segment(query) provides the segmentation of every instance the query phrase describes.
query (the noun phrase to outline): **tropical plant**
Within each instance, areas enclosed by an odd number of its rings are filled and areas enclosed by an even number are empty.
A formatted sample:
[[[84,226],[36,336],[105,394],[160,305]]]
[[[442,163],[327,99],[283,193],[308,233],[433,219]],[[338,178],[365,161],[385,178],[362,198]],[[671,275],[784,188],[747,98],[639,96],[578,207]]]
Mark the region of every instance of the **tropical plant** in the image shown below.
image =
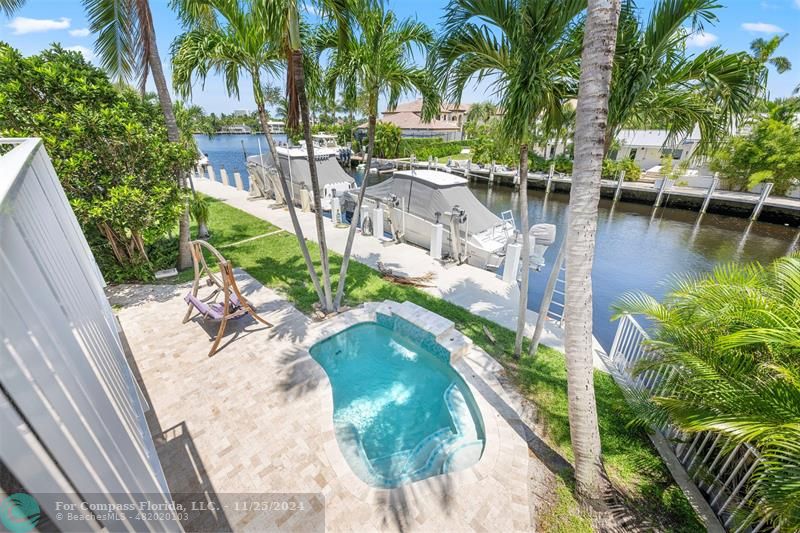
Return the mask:
[[[617,161],[607,158],[603,160],[602,171],[602,177],[606,179],[618,179],[620,171],[625,171],[624,181],[638,181],[641,175],[641,167],[632,160],[627,157]]]
[[[414,64],[414,51],[424,52],[433,41],[433,34],[423,23],[409,19],[401,20],[381,2],[366,2],[351,12],[359,32],[352,32],[344,37],[337,27],[330,24],[323,26],[318,32],[315,45],[319,53],[331,51],[330,64],[326,77],[329,92],[334,93],[338,87],[341,91],[346,105],[353,106],[358,101],[359,89],[367,96],[368,142],[366,161],[366,169],[370,167],[375,150],[375,137],[379,99],[383,96],[387,98],[387,107],[394,108],[403,94],[413,90],[419,91],[423,96],[423,118],[429,120],[439,111],[439,100],[428,72]],[[342,260],[334,306],[338,310],[343,295],[357,222],[357,215],[351,223]],[[369,178],[368,172],[361,185],[354,213],[359,213]]]
[[[190,210],[192,218],[194,219],[198,226],[198,239],[208,239],[210,235],[208,231],[207,225],[210,213],[210,207],[206,198],[196,194],[190,203]]]
[[[634,0],[623,0],[620,19],[609,105],[609,114],[605,148],[606,154],[622,127],[650,127],[663,124],[670,132],[667,143],[675,143],[698,127],[702,137],[694,154],[709,155],[752,108],[764,82],[761,65],[745,52],[729,53],[718,47],[712,47],[696,55],[688,55],[685,42],[693,33],[703,31],[704,25],[717,22],[716,12],[722,5],[716,0],[657,0],[645,23],[638,18],[638,8]]]
[[[515,355],[520,358],[526,321],[530,247],[527,202],[528,147],[535,127],[548,132],[560,119],[563,102],[575,96],[575,81],[580,47],[575,37],[578,26],[578,17],[586,5],[586,0],[505,0],[500,2],[489,0],[450,0],[443,21],[443,33],[436,46],[432,66],[440,84],[446,88],[448,101],[460,102],[466,84],[476,77],[489,79],[499,104],[504,110],[501,129],[502,137],[516,147],[519,158],[520,216],[522,239],[522,270]]]
[[[601,450],[593,376],[592,299],[592,268],[594,256],[601,174],[609,104],[608,100],[621,0],[589,0],[581,61],[581,70],[577,104],[574,143],[575,156],[565,245],[566,279],[564,314],[567,318],[564,334],[564,340],[567,375],[570,435],[575,459],[576,491],[585,498],[596,501],[600,498],[601,478]]]
[[[106,278],[110,281],[150,280],[154,266],[149,261],[147,247],[171,231],[181,212],[182,195],[173,177],[179,172],[186,172],[194,162],[195,152],[182,143],[168,143],[162,116],[157,106],[130,89],[114,87],[102,71],[88,63],[80,53],[67,51],[57,46],[31,57],[24,57],[10,46],[0,43],[0,135],[11,137],[42,137],[58,177]]]
[[[241,3],[235,0],[176,0],[174,4],[183,20],[188,26],[188,30],[177,38],[172,47],[173,65],[173,84],[177,92],[186,98],[191,95],[193,82],[196,77],[203,83],[210,72],[222,74],[228,94],[239,97],[239,79],[242,74],[250,77],[262,130],[267,140],[270,152],[277,158],[276,147],[269,127],[262,81],[262,74],[277,75],[285,65],[285,51],[282,47],[286,10],[277,8],[270,2]],[[319,297],[321,305],[325,307],[326,299],[313,263],[292,201],[287,201],[287,206],[298,243],[300,247],[313,285]],[[292,198],[280,164],[275,164],[286,199]]]
[[[800,183],[800,126],[782,122],[771,118],[763,118],[753,125],[749,134],[732,138],[727,142],[713,155],[710,165],[711,170],[718,172],[732,187],[742,190],[748,189],[764,181],[773,182],[775,194],[785,194],[794,186]]]
[[[379,122],[376,124],[375,139],[375,152],[378,157],[389,158],[396,158],[398,155],[399,146],[402,135],[402,130],[394,124],[385,122]]]
[[[618,317],[623,313],[643,314],[654,322],[648,358],[636,367],[636,372],[655,371],[664,380],[653,397],[631,392],[641,423],[661,428],[668,421],[689,434],[708,431],[721,437],[726,450],[744,442],[754,447],[762,456],[744,491],[755,491],[752,502],[757,502],[758,520],[768,516],[776,528],[783,531],[797,531],[800,527],[800,356],[800,254],[778,259],[767,267],[757,263],[720,265],[709,274],[680,276],[673,278],[671,289],[661,302],[644,293],[626,294],[614,307]]]

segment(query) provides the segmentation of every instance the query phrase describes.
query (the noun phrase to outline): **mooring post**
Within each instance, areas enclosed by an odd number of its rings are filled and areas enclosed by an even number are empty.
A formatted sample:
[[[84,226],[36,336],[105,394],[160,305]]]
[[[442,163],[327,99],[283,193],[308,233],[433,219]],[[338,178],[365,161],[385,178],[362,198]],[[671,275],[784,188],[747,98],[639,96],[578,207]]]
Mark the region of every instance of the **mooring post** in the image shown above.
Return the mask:
[[[520,187],[520,171],[518,168],[513,178],[513,185],[515,190],[518,190]]]
[[[331,200],[331,219],[335,226],[337,226],[343,223],[341,211],[341,207],[339,198],[334,196]]]
[[[620,170],[619,175],[614,195],[613,202],[618,201],[621,195],[622,187],[624,180],[625,174],[625,170]]]
[[[465,172],[465,176],[467,180],[471,180],[471,159],[467,159],[467,164]]]
[[[223,185],[229,186],[230,184],[228,175],[226,170],[223,165],[220,170],[220,178]]]
[[[493,185],[494,181],[495,160],[492,160],[489,175],[489,186]]]
[[[443,228],[442,223],[437,223],[432,225],[431,241],[430,250],[430,256],[434,259],[439,261],[442,257]]]
[[[551,191],[551,187],[552,181],[554,175],[555,169],[554,163],[551,163],[549,168],[548,175],[546,183],[546,187],[545,192],[548,193]]]
[[[772,189],[774,184],[770,182],[762,182],[763,187],[758,202],[751,215],[750,220],[755,221],[757,220],[761,212],[765,202],[770,193]]]
[[[380,203],[378,203],[373,210],[372,216],[373,230],[373,236],[379,240],[382,240],[384,237],[384,214],[383,209]]]
[[[664,177],[661,182],[656,200],[653,207],[657,208],[660,207],[661,202],[663,195],[666,190],[670,180],[668,178]]]
[[[511,284],[517,281],[520,263],[522,246],[517,243],[512,243],[507,245],[506,252],[505,264],[502,278],[504,282]],[[522,275],[526,275],[526,273],[522,273]]]
[[[216,178],[214,170],[212,165],[208,165],[207,168],[208,172],[208,176],[211,181],[216,181]]]
[[[433,162],[433,156],[429,156],[428,160],[428,164],[427,168],[430,169],[431,169]]]
[[[203,178],[205,177],[202,169],[202,166],[198,164],[197,166],[196,164],[196,171],[198,178]]]
[[[705,214],[709,205],[713,195],[719,183],[718,173],[715,173],[707,192],[700,211],[701,214]]]
[[[236,171],[234,171],[234,179],[235,185],[237,190],[243,190],[243,184],[240,172]]]

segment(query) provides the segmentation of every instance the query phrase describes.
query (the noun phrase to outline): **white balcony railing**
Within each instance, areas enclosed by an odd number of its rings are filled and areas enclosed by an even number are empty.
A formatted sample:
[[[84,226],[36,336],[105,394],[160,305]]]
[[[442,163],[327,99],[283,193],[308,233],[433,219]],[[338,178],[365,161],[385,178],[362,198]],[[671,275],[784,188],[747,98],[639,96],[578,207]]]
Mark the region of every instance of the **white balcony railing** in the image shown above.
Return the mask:
[[[103,292],[103,281],[90,250],[40,139],[0,139],[0,340],[0,460],[24,489],[36,499],[44,512],[58,525],[56,502],[97,505],[134,504],[144,500],[168,503],[169,493],[147,425],[134,378],[126,361],[115,318]],[[154,521],[132,518],[122,524],[108,524],[84,511],[87,521],[78,529],[145,530],[177,530],[181,526],[172,520]],[[75,529],[63,523],[61,529]]]

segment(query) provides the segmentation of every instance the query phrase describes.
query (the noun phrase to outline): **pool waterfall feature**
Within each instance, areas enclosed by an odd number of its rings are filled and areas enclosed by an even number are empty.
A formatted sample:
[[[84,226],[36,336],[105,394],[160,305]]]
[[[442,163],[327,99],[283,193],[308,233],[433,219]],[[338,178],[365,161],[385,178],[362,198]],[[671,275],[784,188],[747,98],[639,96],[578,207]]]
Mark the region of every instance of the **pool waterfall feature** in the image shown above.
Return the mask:
[[[410,303],[401,304],[383,305],[374,315],[374,320],[353,325],[316,343],[310,350],[311,355],[324,369],[330,379],[333,395],[333,422],[340,451],[353,472],[365,483],[377,488],[393,488],[416,481],[470,467],[480,460],[485,444],[483,420],[468,385],[450,363],[472,345],[453,329],[451,322]]]

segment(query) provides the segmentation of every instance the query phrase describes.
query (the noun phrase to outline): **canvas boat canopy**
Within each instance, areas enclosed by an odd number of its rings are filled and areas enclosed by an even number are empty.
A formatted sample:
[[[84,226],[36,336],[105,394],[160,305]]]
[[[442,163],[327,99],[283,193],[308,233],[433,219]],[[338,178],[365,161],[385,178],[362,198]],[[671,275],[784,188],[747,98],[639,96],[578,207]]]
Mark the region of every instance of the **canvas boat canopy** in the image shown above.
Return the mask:
[[[440,221],[445,225],[447,220],[444,213],[450,211],[456,205],[465,211],[470,233],[478,233],[504,224],[503,220],[493,213],[480,202],[468,188],[466,179],[441,171],[422,169],[396,171],[393,176],[380,183],[367,187],[365,194],[372,198],[383,200],[393,195],[397,197],[398,201],[402,199],[404,208],[407,212],[429,221],[434,222],[436,212],[441,213]]]
[[[285,178],[293,184],[296,192],[304,185],[306,189],[311,190],[311,180],[307,154],[305,149],[278,147],[279,159]],[[315,160],[318,176],[320,189],[324,190],[327,185],[331,186],[336,185],[347,184],[347,188],[352,187],[356,180],[346,173],[337,160],[337,151],[318,147],[315,151]],[[274,161],[270,153],[263,156],[248,156],[248,162],[253,162],[258,172],[266,168],[274,167]]]

